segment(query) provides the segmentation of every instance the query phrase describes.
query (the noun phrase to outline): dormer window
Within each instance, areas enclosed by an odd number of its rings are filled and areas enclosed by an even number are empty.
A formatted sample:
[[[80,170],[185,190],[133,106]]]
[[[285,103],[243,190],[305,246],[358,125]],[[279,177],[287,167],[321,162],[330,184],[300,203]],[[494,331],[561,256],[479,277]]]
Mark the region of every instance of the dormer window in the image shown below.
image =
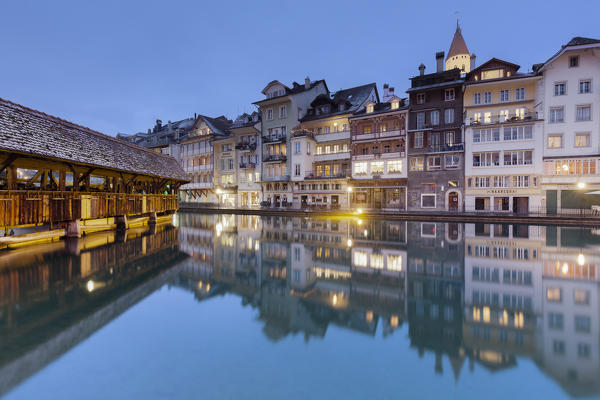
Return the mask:
[[[345,108],[345,103],[344,105],[343,103],[339,105],[339,111],[343,111]]]
[[[417,96],[417,104],[424,104],[425,102],[425,93],[418,93]]]
[[[368,103],[366,107],[366,111],[367,113],[371,113],[374,112],[374,103]]]
[[[329,105],[325,105],[321,107],[322,113],[325,114],[329,113]]]
[[[393,109],[394,110],[399,108],[399,101],[397,100],[393,100],[391,103],[391,109]]]

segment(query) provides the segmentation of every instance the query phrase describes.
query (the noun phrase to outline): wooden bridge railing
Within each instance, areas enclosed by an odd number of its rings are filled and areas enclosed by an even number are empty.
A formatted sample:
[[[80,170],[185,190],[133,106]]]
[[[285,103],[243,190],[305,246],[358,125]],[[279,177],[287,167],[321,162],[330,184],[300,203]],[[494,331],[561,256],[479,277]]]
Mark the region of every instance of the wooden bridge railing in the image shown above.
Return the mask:
[[[61,222],[78,219],[89,219],[111,217],[124,215],[131,216],[153,212],[160,213],[168,211],[176,211],[178,207],[178,195],[150,194],[133,194],[90,192],[33,191],[0,191],[0,227],[14,227],[26,225],[36,225]]]

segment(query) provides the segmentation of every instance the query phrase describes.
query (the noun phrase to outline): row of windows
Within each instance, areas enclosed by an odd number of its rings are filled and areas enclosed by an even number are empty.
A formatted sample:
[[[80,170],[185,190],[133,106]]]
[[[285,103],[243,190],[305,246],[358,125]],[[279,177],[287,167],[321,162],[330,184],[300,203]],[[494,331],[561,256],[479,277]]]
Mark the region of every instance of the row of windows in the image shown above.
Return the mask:
[[[545,163],[547,167],[545,169],[547,173],[551,173],[555,175],[595,175],[597,170],[596,165],[598,160],[594,159],[578,159],[576,160],[558,160]]]
[[[445,89],[444,92],[444,100],[447,101],[451,101],[455,100],[455,92],[454,88],[449,88],[451,89]],[[417,100],[417,104],[424,104],[426,101],[426,93],[418,93],[416,96]]]
[[[282,119],[287,117],[287,108],[285,105],[279,107],[279,118]],[[273,113],[273,109],[271,108],[268,109],[264,111],[266,111],[266,115],[265,116],[266,120],[273,120],[274,118]]]
[[[505,150],[505,151],[473,153],[473,167],[501,166],[500,160],[503,159],[503,165],[508,166],[531,165],[533,158],[533,150]],[[501,157],[501,153],[503,153],[503,157]]]
[[[429,125],[435,126],[440,124],[440,113],[438,109],[433,111],[429,112]],[[447,124],[454,123],[455,119],[455,113],[453,108],[449,108],[444,110],[444,122]],[[416,118],[417,129],[421,129],[425,128],[426,122],[426,113],[422,112],[423,113],[417,113]]]
[[[591,145],[590,132],[583,133],[575,133],[574,147],[590,147]],[[547,139],[547,148],[551,149],[554,148],[563,148],[563,134],[550,134]]]
[[[443,167],[447,169],[457,169],[460,165],[460,155],[454,154],[449,155],[441,156],[428,156],[426,162],[427,166],[427,170],[437,170],[442,169],[442,158],[444,161]],[[409,161],[409,171],[425,171],[425,157],[411,157]]]
[[[573,289],[573,300],[575,304],[582,305],[589,305],[590,301],[590,291],[582,289]],[[548,287],[546,291],[546,298],[548,302],[562,302],[563,296],[563,292],[562,288],[554,287]]]
[[[579,80],[578,89],[578,94],[586,94],[591,93],[592,89],[592,83],[591,79],[585,79]],[[554,87],[554,96],[561,96],[567,94],[567,81],[562,81],[560,82],[555,82]]]
[[[523,125],[525,126],[504,127],[501,134],[500,128],[474,129],[472,138],[474,143],[483,143],[496,142],[501,140],[506,141],[533,139],[533,125]]]
[[[390,160],[388,161],[373,161],[369,163],[367,162],[353,162],[353,175],[365,175],[369,173],[373,174],[396,173],[402,173],[402,160]]]
[[[525,100],[525,88],[517,88],[513,90],[513,95],[511,99],[511,89],[503,89],[498,92],[498,102],[520,101]],[[487,91],[482,93],[473,93],[473,104],[477,105],[482,103],[483,98],[483,104],[491,104],[493,101],[492,91]]]
[[[537,177],[531,177],[527,175],[519,175],[517,176],[512,176],[512,186],[511,184],[511,176],[493,176],[471,177],[467,179],[467,186],[470,188],[492,188],[490,187],[499,188],[520,188],[537,187]]]
[[[512,114],[509,109],[502,109],[497,117],[490,112],[474,112],[471,120],[473,124],[488,124],[503,123],[509,121],[517,121],[526,119],[531,119],[532,115],[523,107],[519,107],[514,109]]]
[[[591,105],[587,104],[588,105],[577,105],[575,112],[575,121],[591,121]],[[550,112],[549,123],[561,123],[565,122],[565,110],[564,106],[559,106],[555,107],[551,107]]]

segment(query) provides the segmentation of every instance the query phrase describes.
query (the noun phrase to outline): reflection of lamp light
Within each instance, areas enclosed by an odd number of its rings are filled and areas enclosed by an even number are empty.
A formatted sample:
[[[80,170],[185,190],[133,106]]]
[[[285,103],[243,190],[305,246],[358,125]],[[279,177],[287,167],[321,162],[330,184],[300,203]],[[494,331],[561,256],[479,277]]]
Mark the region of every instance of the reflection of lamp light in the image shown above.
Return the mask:
[[[337,303],[337,296],[335,293],[332,300],[333,305],[336,305]]]
[[[352,192],[353,189],[350,185],[349,187],[348,185],[347,190],[349,193]]]
[[[562,168],[564,171],[568,171],[568,169],[569,169],[567,164],[564,164],[562,167]]]
[[[577,258],[577,261],[580,266],[583,266],[585,263],[585,257],[584,255],[580,253]]]
[[[363,233],[366,238],[368,235],[368,231],[365,229]]]
[[[215,227],[217,236],[220,236],[221,233],[223,228],[223,226],[220,222],[218,223],[217,223]]]
[[[347,245],[348,247],[352,247],[352,240],[350,239],[347,240]]]
[[[95,284],[93,280],[89,280],[86,285],[88,292],[92,292],[94,290],[95,286]]]
[[[568,273],[569,267],[567,263],[564,263],[562,267],[562,274],[565,275]]]
[[[362,214],[363,210],[360,208],[356,210],[357,214]]]
[[[357,222],[358,225],[362,225],[363,221],[360,219],[358,219]]]
[[[216,190],[216,194],[218,195],[222,194],[222,190],[219,188],[217,189]]]

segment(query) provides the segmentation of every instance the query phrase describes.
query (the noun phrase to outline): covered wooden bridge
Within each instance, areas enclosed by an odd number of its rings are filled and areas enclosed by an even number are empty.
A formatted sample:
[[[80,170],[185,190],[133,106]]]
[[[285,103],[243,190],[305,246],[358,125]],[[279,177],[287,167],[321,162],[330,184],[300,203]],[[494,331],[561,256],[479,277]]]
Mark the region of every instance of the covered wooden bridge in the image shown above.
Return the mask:
[[[10,228],[43,225],[54,227],[68,226],[68,223],[77,222],[77,232],[80,221],[108,218],[138,216],[154,217],[158,214],[172,213],[178,209],[178,188],[190,179],[175,159],[14,103],[0,98],[0,227],[6,231]]]

